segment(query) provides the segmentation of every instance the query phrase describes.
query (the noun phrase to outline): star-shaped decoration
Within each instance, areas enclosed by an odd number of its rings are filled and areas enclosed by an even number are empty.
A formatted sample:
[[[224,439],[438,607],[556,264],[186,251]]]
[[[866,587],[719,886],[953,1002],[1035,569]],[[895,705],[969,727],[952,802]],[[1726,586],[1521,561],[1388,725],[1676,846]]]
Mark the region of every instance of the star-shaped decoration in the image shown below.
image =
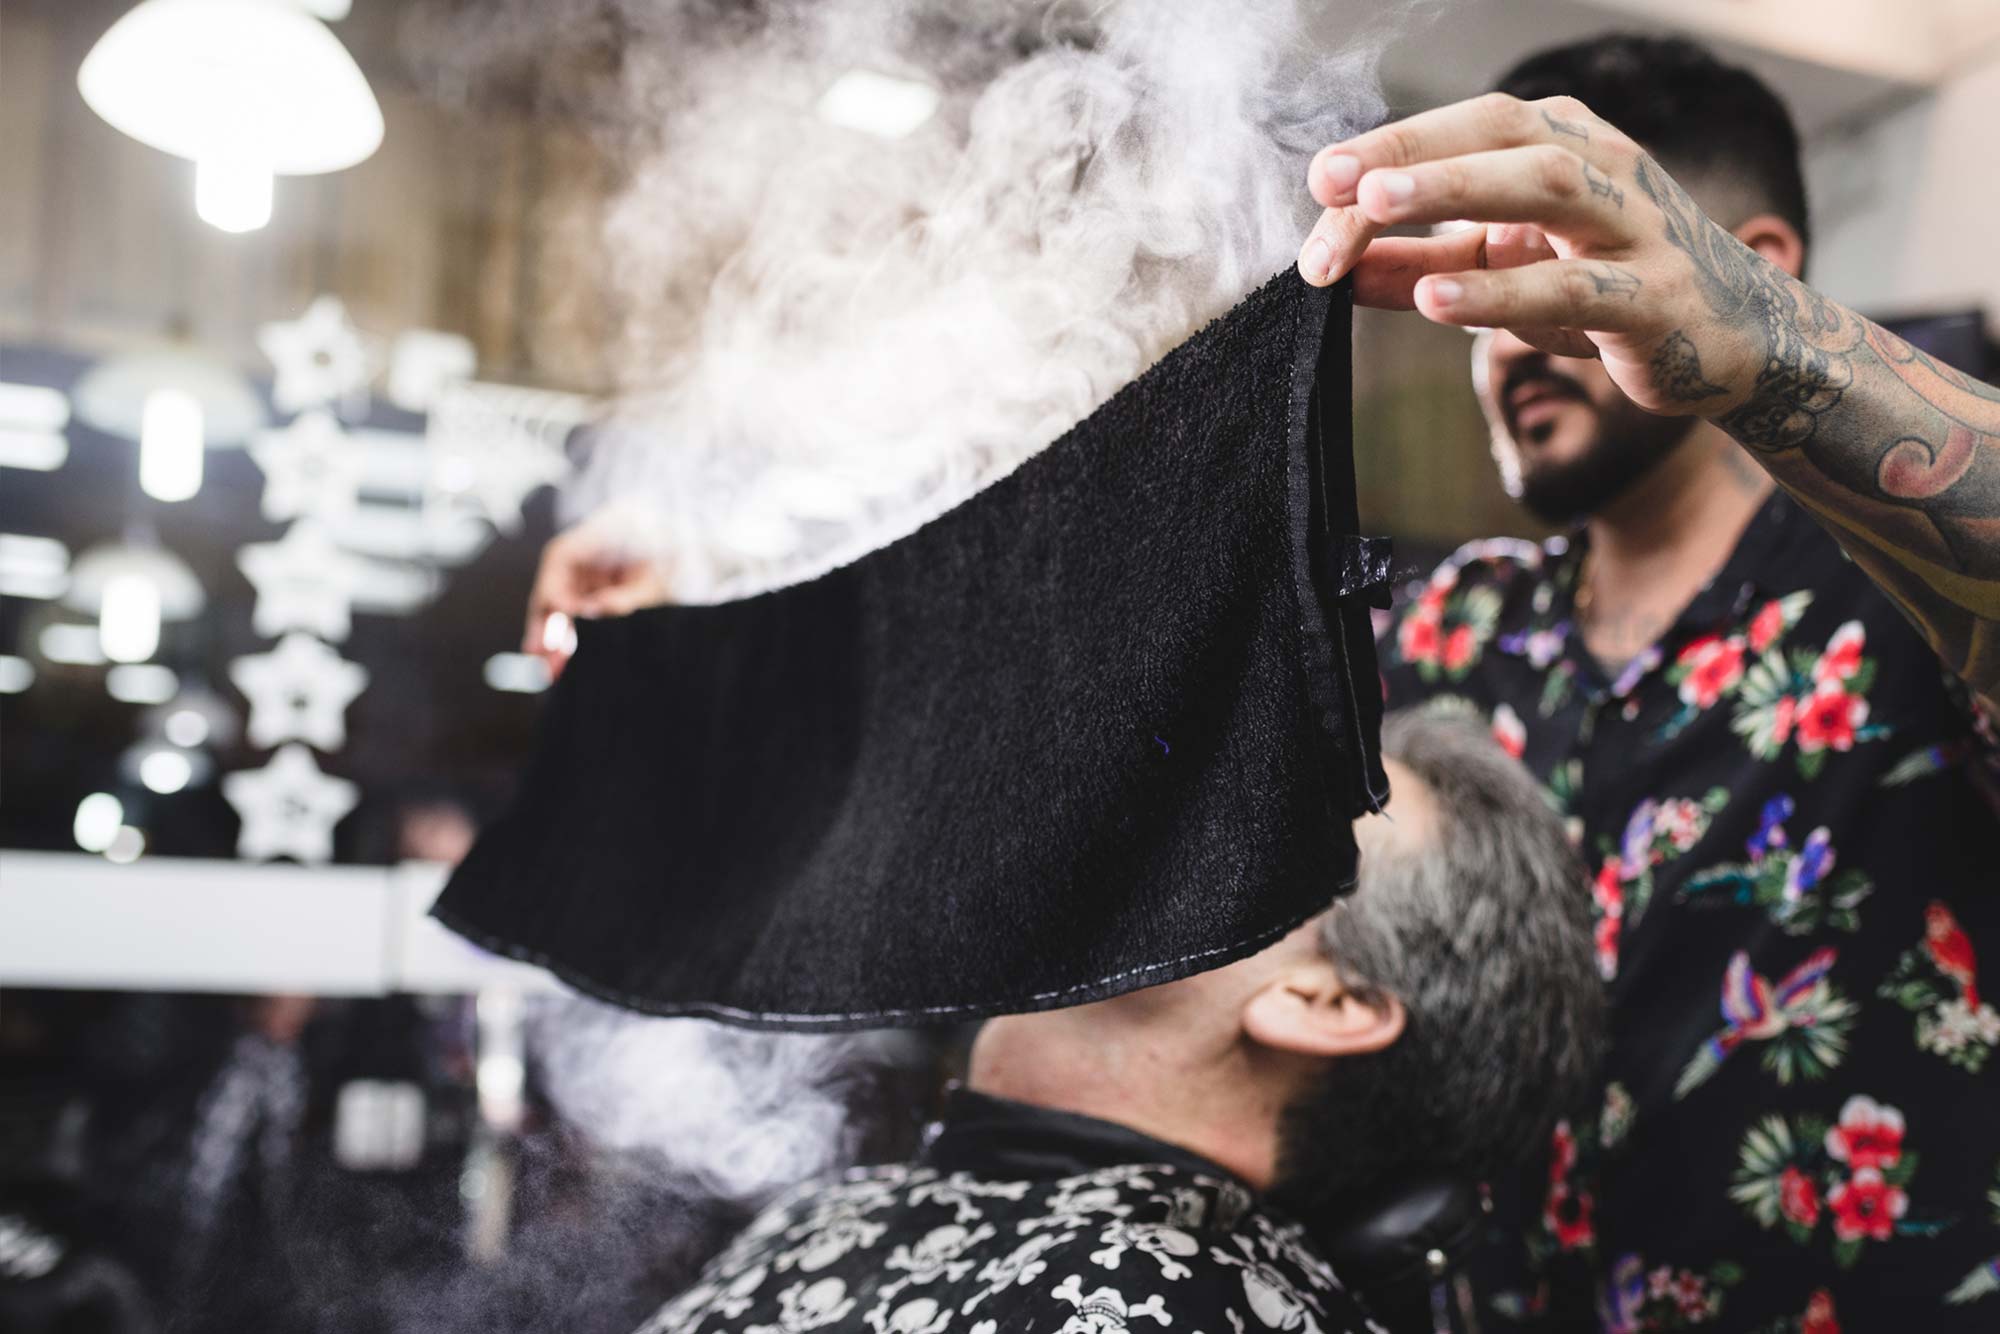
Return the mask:
[[[236,659],[229,668],[230,677],[251,705],[246,731],[251,745],[262,750],[295,739],[331,753],[345,745],[344,711],[368,683],[368,672],[360,665],[342,659],[336,651],[308,635],[292,631],[273,650]]]
[[[281,748],[264,768],[231,773],[222,778],[222,792],[243,821],[238,841],[238,856],[254,861],[287,856],[305,864],[320,864],[332,859],[332,830],[358,804],[359,792],[355,784],[321,772],[305,745],[294,742]]]
[[[272,399],[281,413],[340,402],[365,392],[370,379],[373,357],[370,342],[349,322],[343,305],[336,297],[321,296],[296,320],[267,323],[258,330],[258,343],[276,370]]]
[[[564,447],[570,432],[590,418],[589,402],[578,395],[477,382],[446,385],[433,402],[427,424],[426,438],[432,459],[430,496],[477,512],[500,531],[512,534],[521,528],[523,501],[537,489],[563,481],[572,469]]]
[[[249,454],[266,476],[261,508],[265,519],[280,522],[305,516],[333,518],[353,512],[362,483],[363,460],[331,412],[319,407],[302,412],[287,426],[258,432],[249,446]]]
[[[322,527],[307,519],[293,524],[279,541],[244,545],[237,554],[237,564],[257,592],[252,625],[259,636],[272,638],[291,630],[304,630],[335,643],[348,637],[351,626],[351,610],[361,573],[355,558],[335,545]]]

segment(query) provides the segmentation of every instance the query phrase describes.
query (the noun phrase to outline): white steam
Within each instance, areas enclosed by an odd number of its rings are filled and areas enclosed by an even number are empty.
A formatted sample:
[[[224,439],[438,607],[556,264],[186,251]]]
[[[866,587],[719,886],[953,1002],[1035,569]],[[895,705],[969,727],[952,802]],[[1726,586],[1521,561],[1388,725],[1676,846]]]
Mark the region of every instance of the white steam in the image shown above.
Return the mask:
[[[1376,59],[1400,26],[1431,0],[1334,6],[1374,22],[1330,41],[1321,7],[1296,0],[1123,0],[1091,5],[1005,0],[495,0],[472,9],[448,8],[429,59],[441,84],[476,81],[485,63],[559,67],[566,45],[616,51],[614,108],[588,93],[555,97],[603,118],[628,174],[603,238],[616,296],[622,397],[568,503],[573,514],[623,514],[634,541],[666,564],[678,598],[714,601],[811,576],[897,536],[1019,464],[1294,257],[1315,213],[1303,180],[1310,154],[1383,118]],[[641,1019],[578,1000],[541,1015],[531,1043],[563,1115],[608,1147],[650,1150],[718,1196],[748,1200],[841,1163],[855,1144],[845,1097],[856,1069],[883,1058],[870,1039],[740,1032],[698,1021]],[[907,138],[888,142],[820,121],[813,108],[839,76],[857,68],[927,81],[942,93],[937,115]]]
[[[1303,183],[1311,153],[1381,118],[1375,66],[1385,35],[1330,46],[1295,0],[1125,0],[1092,10],[1051,4],[792,5],[704,38],[674,6],[646,21],[674,38],[629,53],[627,85],[658,133],[639,139],[631,182],[614,207],[607,244],[626,312],[622,361],[627,392],[572,499],[579,513],[622,503],[635,538],[670,567],[677,597],[711,601],[814,575],[898,535],[1017,465],[1294,257],[1315,211]],[[939,114],[909,138],[890,143],[819,121],[812,106],[828,86],[853,67],[928,80],[944,94]]]
[[[922,1058],[923,1050],[892,1035],[785,1034],[737,1029],[701,1020],[650,1018],[576,996],[543,1003],[529,1025],[529,1042],[551,1100],[566,1122],[581,1127],[601,1149],[645,1152],[664,1174],[693,1188],[699,1196],[751,1202],[850,1162],[860,1134],[849,1113],[876,1074]]]

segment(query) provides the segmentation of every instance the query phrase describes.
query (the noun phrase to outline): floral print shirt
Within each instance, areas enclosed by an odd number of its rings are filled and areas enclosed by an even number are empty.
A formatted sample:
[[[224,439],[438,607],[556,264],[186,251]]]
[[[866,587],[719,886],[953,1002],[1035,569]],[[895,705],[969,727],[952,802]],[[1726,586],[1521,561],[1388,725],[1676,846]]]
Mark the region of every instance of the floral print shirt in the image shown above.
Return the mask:
[[[1171,1334],[1388,1334],[1360,1308],[1299,1226],[1272,1213],[1234,1176],[1207,1161],[1119,1126],[957,1090],[942,1132],[918,1163],[858,1169],[796,1189],[766,1210],[703,1274],[697,1286],[661,1310],[637,1334],[1120,1334],[1170,1330]]]
[[[1626,1331],[1696,1328],[1791,1332],[2000,1330],[2000,817],[1988,799],[1994,751],[1926,645],[1811,518],[1778,494],[1754,517],[1726,566],[1657,645],[1608,680],[1574,633],[1573,600],[1583,539],[1473,543],[1439,569],[1398,614],[1382,653],[1390,706],[1476,711],[1548,787],[1589,867],[1597,962],[1613,1003],[1613,1036],[1599,1103],[1562,1124],[1547,1156],[1496,1188],[1505,1235],[1491,1255],[1495,1322]]]

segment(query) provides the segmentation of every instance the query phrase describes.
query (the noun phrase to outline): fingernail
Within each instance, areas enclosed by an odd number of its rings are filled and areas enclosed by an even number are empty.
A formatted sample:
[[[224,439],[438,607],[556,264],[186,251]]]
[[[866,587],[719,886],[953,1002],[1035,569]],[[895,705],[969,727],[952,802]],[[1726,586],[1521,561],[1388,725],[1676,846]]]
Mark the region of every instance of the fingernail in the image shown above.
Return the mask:
[[[1361,165],[1358,158],[1345,154],[1335,154],[1324,159],[1321,164],[1323,180],[1331,194],[1337,199],[1346,197],[1354,190],[1361,176]]]
[[[1301,258],[1301,267],[1306,276],[1313,281],[1323,280],[1331,269],[1332,253],[1330,244],[1324,236],[1316,236],[1308,241]]]
[[[1434,279],[1429,281],[1428,288],[1433,303],[1439,306],[1450,306],[1461,300],[1464,295],[1464,289],[1461,283],[1451,279]]]
[[[1378,172],[1373,175],[1383,195],[1392,202],[1401,203],[1411,199],[1417,187],[1414,178],[1406,173],[1396,172]]]

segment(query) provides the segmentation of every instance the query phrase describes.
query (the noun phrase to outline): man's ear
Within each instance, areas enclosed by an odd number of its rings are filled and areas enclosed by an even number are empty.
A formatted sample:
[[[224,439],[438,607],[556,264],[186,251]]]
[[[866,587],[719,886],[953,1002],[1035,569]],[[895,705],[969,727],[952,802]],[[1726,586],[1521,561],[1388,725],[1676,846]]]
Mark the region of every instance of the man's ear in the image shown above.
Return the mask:
[[[1732,230],[1736,238],[1756,252],[1763,258],[1795,278],[1803,274],[1805,259],[1805,245],[1797,229],[1789,222],[1775,214],[1764,213],[1751,216]]]
[[[1348,989],[1331,961],[1323,959],[1296,964],[1250,997],[1241,1014],[1243,1030],[1257,1044],[1276,1050],[1317,1057],[1339,1057],[1384,1050],[1403,1033],[1407,1017],[1401,1000],[1383,991]]]

